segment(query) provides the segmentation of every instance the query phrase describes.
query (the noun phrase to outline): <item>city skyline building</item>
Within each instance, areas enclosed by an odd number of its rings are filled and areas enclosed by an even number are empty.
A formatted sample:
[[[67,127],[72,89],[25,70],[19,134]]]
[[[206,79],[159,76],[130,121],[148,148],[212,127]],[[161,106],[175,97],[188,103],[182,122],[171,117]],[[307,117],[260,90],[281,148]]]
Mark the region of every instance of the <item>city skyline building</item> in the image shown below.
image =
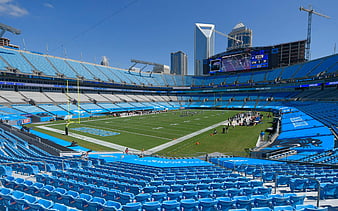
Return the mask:
[[[171,53],[171,68],[170,72],[171,74],[182,75],[187,75],[188,72],[187,63],[188,65],[187,56],[184,52],[180,51],[178,51],[174,53]]]
[[[248,28],[241,22],[235,25],[235,26],[229,34],[228,35],[232,38],[228,38],[228,44],[227,51],[231,51],[231,50],[244,48],[253,46],[252,45],[252,30]]]
[[[194,38],[194,75],[203,75],[203,60],[210,57],[214,55],[215,41],[215,25],[211,24],[195,23]]]

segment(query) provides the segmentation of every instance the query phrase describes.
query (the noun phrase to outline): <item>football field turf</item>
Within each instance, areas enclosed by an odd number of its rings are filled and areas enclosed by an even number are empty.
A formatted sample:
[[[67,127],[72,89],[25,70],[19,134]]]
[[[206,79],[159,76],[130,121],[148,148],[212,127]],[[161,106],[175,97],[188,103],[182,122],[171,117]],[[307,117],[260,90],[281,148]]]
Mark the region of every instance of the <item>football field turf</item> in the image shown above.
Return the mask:
[[[128,147],[140,150],[147,150],[157,146],[168,142],[218,123],[225,121],[229,118],[240,112],[232,110],[179,110],[161,113],[138,116],[122,117],[105,117],[89,119],[82,119],[80,124],[73,122],[69,127],[69,132],[74,133]],[[158,154],[163,154],[175,156],[184,156],[195,155],[203,152],[225,152],[244,151],[245,148],[253,147],[256,143],[260,131],[270,127],[269,121],[264,119],[262,124],[252,127],[240,127],[230,128],[228,134],[221,134],[222,125],[217,128],[218,134],[214,136],[210,136],[213,130],[198,135],[180,143],[158,152]],[[91,149],[95,151],[110,151],[114,150],[92,143],[66,136],[37,128],[35,129],[69,141],[75,140],[80,145]],[[61,130],[65,128],[65,121],[49,123],[44,125],[46,126]]]

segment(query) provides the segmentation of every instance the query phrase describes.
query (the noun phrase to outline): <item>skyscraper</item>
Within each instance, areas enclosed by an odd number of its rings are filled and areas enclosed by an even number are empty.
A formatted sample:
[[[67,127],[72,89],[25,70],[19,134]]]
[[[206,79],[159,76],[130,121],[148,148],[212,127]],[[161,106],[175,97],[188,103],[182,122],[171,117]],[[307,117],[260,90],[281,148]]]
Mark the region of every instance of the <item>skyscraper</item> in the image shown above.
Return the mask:
[[[194,40],[194,75],[202,75],[203,73],[203,59],[206,59],[213,55],[214,55],[215,35],[215,27],[213,24],[209,24],[195,23]]]
[[[171,68],[170,72],[171,74],[182,75],[187,75],[187,56],[184,52],[180,51],[173,53],[171,53]]]
[[[228,35],[235,39],[228,38],[228,46],[227,51],[228,51],[241,48],[251,47],[252,45],[252,30],[248,28],[242,23],[238,23]]]

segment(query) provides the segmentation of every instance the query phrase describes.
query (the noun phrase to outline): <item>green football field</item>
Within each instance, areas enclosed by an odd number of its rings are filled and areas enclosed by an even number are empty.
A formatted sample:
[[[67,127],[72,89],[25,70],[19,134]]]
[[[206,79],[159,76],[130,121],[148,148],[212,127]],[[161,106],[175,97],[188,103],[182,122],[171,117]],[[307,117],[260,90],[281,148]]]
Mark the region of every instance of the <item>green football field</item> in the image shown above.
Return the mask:
[[[124,117],[106,117],[87,119],[82,119],[80,124],[75,121],[69,125],[69,132],[74,133],[139,150],[151,150],[152,148],[174,140],[213,125],[224,121],[242,111],[226,110],[179,110],[147,115]],[[242,153],[247,149],[255,146],[260,131],[272,126],[270,124],[271,119],[264,118],[262,124],[248,127],[238,126],[234,128],[230,128],[228,134],[221,134],[223,125],[217,127],[218,134],[213,136],[209,135],[213,132],[213,129],[205,132],[162,150],[155,154],[171,156],[191,156],[206,153],[217,152],[230,153],[234,154],[238,152]],[[81,146],[97,151],[114,151],[114,149],[109,148],[93,143],[45,130],[35,127],[38,125],[32,125],[35,130],[49,134],[68,141],[75,141]],[[46,126],[64,131],[66,121],[58,121],[42,125]],[[267,114],[263,112],[264,116]]]

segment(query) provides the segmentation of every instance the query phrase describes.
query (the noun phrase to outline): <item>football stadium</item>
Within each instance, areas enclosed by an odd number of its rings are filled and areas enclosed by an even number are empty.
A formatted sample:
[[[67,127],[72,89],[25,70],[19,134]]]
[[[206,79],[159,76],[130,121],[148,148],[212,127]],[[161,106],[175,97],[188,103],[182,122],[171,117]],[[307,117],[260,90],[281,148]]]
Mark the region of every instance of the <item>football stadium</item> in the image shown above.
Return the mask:
[[[261,47],[233,46],[225,52],[209,56],[194,64],[200,74],[190,75],[170,74],[133,68],[138,64],[162,67],[155,63],[133,60],[134,66],[123,68],[116,68],[104,62],[98,64],[22,49],[11,43],[9,39],[1,37],[0,56],[0,183],[0,211],[33,210],[147,211],[283,211],[338,210],[338,152],[337,148],[338,128],[338,53],[311,60],[308,56],[310,39]],[[206,24],[196,24],[195,37],[207,30],[219,33]],[[19,30],[4,24],[0,24],[2,32],[20,34]],[[235,45],[245,42],[229,33],[228,38]],[[233,33],[245,28],[243,24],[237,24]],[[315,11],[300,8],[312,15]]]

